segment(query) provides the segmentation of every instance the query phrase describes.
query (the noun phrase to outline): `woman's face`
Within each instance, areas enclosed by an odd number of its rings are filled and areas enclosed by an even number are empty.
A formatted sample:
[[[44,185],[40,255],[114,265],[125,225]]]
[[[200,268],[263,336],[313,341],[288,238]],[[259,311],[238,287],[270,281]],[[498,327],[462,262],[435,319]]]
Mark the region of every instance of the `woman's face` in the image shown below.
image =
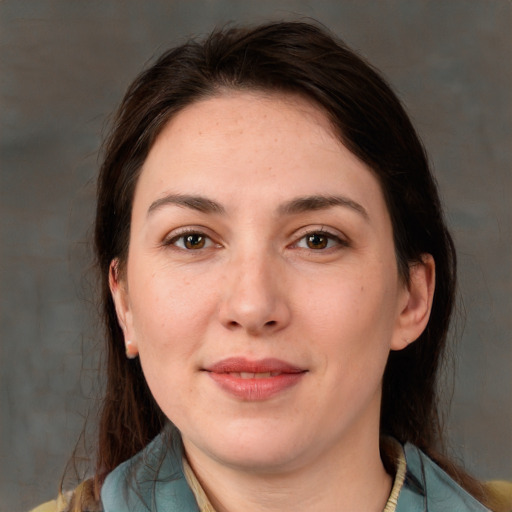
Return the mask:
[[[399,349],[412,339],[405,320],[410,303],[410,291],[398,276],[390,219],[379,183],[370,170],[339,142],[322,112],[300,97],[233,92],[195,103],[177,114],[160,133],[143,167],[135,192],[126,272],[121,283],[111,276],[113,294],[124,334],[139,351],[142,367],[152,394],[167,417],[180,429],[189,455],[256,471],[283,470],[302,466],[349,447],[354,450],[370,436],[378,436],[381,380],[390,349]]]

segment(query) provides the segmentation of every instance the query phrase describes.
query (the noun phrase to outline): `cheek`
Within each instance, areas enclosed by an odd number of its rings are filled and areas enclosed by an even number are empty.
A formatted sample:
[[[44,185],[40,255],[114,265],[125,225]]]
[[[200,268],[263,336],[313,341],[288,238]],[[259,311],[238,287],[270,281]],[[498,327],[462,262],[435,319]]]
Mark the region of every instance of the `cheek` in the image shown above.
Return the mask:
[[[210,283],[206,283],[201,279],[194,279],[186,274],[163,270],[146,277],[142,273],[134,274],[133,286],[130,291],[132,298],[133,323],[140,351],[143,357],[153,355],[159,358],[166,359],[172,355],[174,359],[192,352],[196,346],[199,334],[204,331],[209,323],[215,310],[215,287]]]
[[[395,320],[395,311],[396,287],[392,286],[391,280],[382,279],[382,274],[376,277],[375,272],[367,271],[339,277],[339,280],[327,282],[313,293],[308,293],[308,300],[303,302],[301,309],[302,317],[307,320],[311,334],[328,357],[335,357],[339,364],[352,366],[355,371],[375,363],[380,366],[388,357]]]
[[[150,390],[159,405],[169,418],[174,421],[175,411],[181,411],[185,402],[190,404],[196,397],[191,391],[193,385],[191,380],[198,366],[197,357],[206,338],[205,334],[211,320],[215,299],[211,286],[201,286],[196,281],[174,274],[160,272],[145,280],[140,278],[132,288],[135,296],[133,303],[133,320],[142,368]]]
[[[298,301],[304,314],[317,321],[320,329],[332,327],[339,323],[340,333],[349,330],[371,330],[383,320],[391,319],[392,315],[395,291],[388,281],[377,272],[368,269],[358,272],[346,272],[331,276],[321,282],[311,282],[301,293],[302,297]]]

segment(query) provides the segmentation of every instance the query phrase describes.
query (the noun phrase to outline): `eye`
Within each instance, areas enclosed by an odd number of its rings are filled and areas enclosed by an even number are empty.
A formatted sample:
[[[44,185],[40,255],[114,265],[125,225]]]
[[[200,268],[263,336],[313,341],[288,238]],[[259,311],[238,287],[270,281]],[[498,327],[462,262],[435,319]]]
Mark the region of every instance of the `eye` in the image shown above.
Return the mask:
[[[337,246],[345,246],[348,244],[334,234],[320,230],[308,233],[299,239],[295,246],[295,247],[319,251],[336,247]]]
[[[208,248],[214,245],[212,239],[203,233],[199,232],[185,232],[187,233],[182,233],[171,238],[165,242],[165,245],[174,246],[180,249],[192,251],[197,250]]]

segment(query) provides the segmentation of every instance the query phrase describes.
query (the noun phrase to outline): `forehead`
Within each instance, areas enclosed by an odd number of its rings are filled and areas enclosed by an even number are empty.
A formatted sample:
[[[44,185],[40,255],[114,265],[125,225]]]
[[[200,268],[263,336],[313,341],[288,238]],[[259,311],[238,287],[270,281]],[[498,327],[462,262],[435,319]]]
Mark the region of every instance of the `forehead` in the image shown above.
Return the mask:
[[[221,200],[243,192],[245,198],[261,202],[265,200],[285,201],[291,195],[331,194],[334,186],[340,188],[339,192],[356,197],[364,193],[372,195],[379,202],[380,188],[372,171],[345,147],[335,134],[331,123],[324,111],[300,95],[229,91],[189,105],[170,120],[157,138],[143,166],[136,196],[147,195],[143,202],[154,201],[157,194],[182,193],[201,194]]]
[[[312,142],[317,138],[322,139],[328,138],[337,145],[341,144],[326,113],[312,101],[299,94],[258,91],[221,90],[219,94],[190,104],[176,114],[165,126],[157,140],[164,138],[169,142],[169,137],[184,137],[188,140],[191,135],[198,141],[205,142],[209,136],[229,137],[242,143],[245,136],[253,137],[257,144],[257,137],[261,138],[261,142],[267,144],[271,141],[281,143],[288,141],[306,139]]]

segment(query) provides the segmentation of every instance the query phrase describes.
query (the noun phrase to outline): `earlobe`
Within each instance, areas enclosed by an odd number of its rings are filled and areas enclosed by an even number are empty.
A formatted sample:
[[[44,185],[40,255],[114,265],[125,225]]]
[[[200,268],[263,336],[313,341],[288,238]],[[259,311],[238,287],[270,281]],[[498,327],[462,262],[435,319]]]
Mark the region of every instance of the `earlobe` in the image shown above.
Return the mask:
[[[131,340],[126,340],[125,343],[125,347],[126,357],[129,359],[135,359],[138,355],[138,350],[134,342],[130,341]]]
[[[117,258],[111,261],[109,272],[109,284],[110,290],[116,311],[118,321],[124,335],[126,355],[130,359],[135,358],[138,354],[138,350],[134,335],[131,310],[129,306],[129,299],[125,281],[121,277],[119,267],[119,261]]]
[[[398,319],[398,325],[391,346],[391,350],[401,350],[417,339],[427,326],[432,306],[435,286],[435,263],[431,254],[422,254],[421,261],[412,263],[409,268],[409,281],[405,293],[404,303],[402,304]]]

